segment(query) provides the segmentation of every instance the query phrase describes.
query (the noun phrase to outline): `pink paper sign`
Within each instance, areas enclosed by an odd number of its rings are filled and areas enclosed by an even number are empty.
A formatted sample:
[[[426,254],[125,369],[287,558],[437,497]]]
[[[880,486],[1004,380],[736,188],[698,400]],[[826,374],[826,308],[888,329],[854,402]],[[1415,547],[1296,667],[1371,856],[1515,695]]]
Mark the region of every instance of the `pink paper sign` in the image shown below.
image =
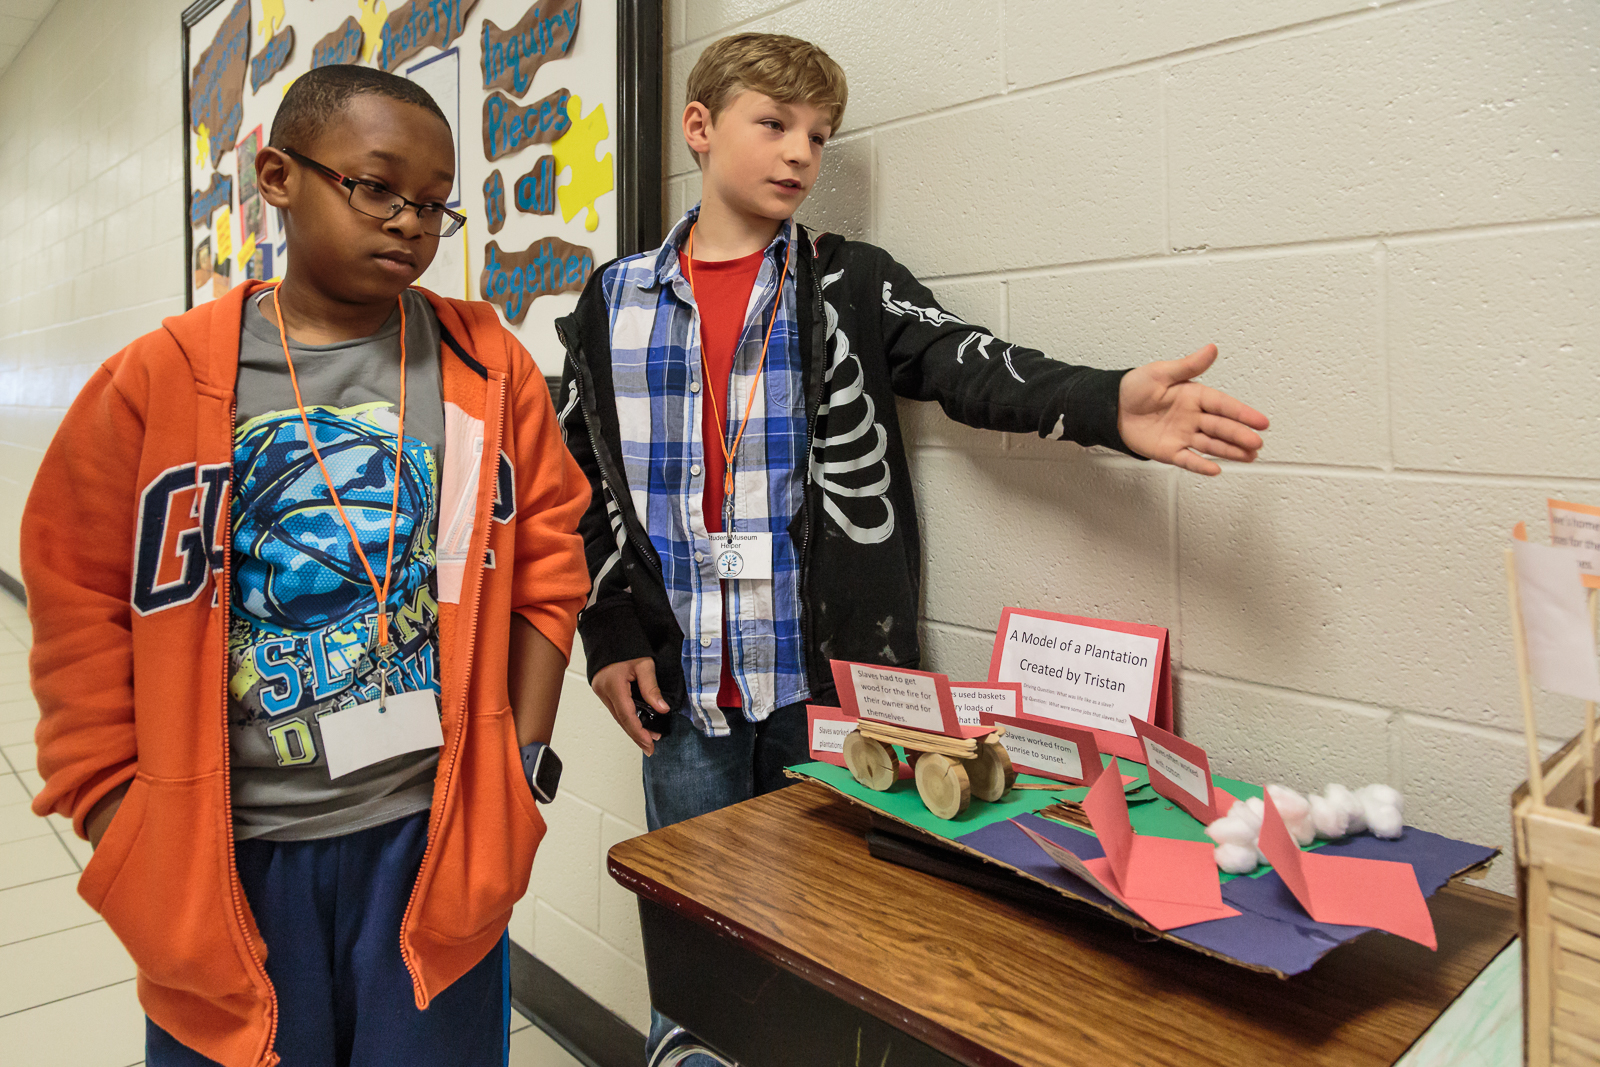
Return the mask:
[[[950,687],[958,721],[965,726],[978,726],[982,724],[981,716],[985,714],[1017,717],[1023,715],[1022,704],[1022,688],[1019,683],[951,682]]]
[[[1135,728],[1142,746],[1151,784],[1155,791],[1206,825],[1226,814],[1235,798],[1214,787],[1207,756],[1203,749],[1167,731],[1146,723],[1135,721]]]
[[[985,729],[962,726],[957,717],[948,677],[942,674],[834,660],[830,664],[843,711],[854,717],[947,736],[967,737],[990,732]]]
[[[807,705],[809,751],[812,759],[842,767],[846,766],[843,756],[843,739],[856,728],[856,719],[842,709]]]
[[[1099,750],[1126,758],[1139,759],[1141,750],[1132,723],[1141,720],[1169,728],[1172,724],[1171,677],[1167,630],[1161,627],[1007,607],[1003,612],[995,639],[988,680],[1021,684],[1025,702],[1024,714],[1095,731]]]
[[[1093,732],[1046,720],[983,713],[980,723],[985,726],[1003,725],[1005,731],[1001,738],[1015,770],[1076,785],[1090,785],[1098,778],[1103,768]]]

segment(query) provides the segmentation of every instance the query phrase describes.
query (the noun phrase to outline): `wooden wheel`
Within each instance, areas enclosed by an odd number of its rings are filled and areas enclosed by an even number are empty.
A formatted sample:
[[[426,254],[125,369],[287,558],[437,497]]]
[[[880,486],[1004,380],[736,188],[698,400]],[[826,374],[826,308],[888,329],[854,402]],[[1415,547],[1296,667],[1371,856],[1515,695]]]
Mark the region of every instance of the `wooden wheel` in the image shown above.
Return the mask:
[[[972,794],[983,801],[999,801],[1015,783],[1016,774],[1005,748],[997,741],[987,741],[978,746],[978,752],[975,758],[964,763],[970,783]]]
[[[930,812],[943,819],[954,819],[970,805],[971,789],[967,773],[961,762],[936,753],[922,755],[917,764],[915,777],[919,795]]]
[[[846,736],[843,745],[843,753],[846,765],[855,779],[865,787],[878,791],[887,790],[896,780],[898,762],[893,750],[890,746],[861,734],[859,730],[854,730]]]

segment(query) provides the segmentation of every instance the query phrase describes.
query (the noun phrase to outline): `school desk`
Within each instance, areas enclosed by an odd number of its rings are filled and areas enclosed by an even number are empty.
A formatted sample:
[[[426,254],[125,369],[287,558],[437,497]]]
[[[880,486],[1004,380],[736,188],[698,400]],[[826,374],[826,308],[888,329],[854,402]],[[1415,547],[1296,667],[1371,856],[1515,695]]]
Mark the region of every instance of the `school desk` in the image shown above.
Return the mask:
[[[1307,973],[1286,980],[1242,969],[1173,945],[1140,941],[1130,928],[1103,918],[989,894],[868,855],[866,813],[810,782],[615,845],[608,856],[609,873],[638,897],[653,1005],[742,1067],[1033,1067],[1391,1065],[1515,935],[1514,901],[1470,886],[1450,885],[1430,899],[1439,945],[1437,952],[1390,935],[1371,933],[1333,951]]]

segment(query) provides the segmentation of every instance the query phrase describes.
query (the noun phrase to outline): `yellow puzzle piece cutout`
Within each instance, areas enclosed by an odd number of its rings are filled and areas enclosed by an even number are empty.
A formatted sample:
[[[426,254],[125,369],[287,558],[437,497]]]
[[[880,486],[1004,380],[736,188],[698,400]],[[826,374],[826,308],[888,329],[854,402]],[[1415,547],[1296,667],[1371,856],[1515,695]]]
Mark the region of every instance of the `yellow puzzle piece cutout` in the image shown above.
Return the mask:
[[[602,159],[597,160],[595,154],[598,144],[610,135],[603,104],[597,105],[586,118],[581,117],[581,98],[573,94],[569,99],[567,110],[571,123],[569,131],[551,144],[557,172],[570,168],[571,173],[568,183],[558,187],[557,194],[564,221],[570,222],[580,209],[588,208],[584,229],[593,232],[599,227],[599,216],[594,204],[596,199],[614,188],[613,156],[609,153]]]
[[[206,123],[200,122],[196,128],[194,142],[196,164],[202,167],[208,166],[210,159],[210,137]]]
[[[258,31],[264,40],[269,39],[275,35],[286,17],[283,0],[261,0],[262,17],[257,25]]]
[[[371,63],[374,52],[381,42],[381,30],[388,13],[387,4],[382,0],[357,0],[361,13],[357,20],[364,32],[362,56],[362,62]]]

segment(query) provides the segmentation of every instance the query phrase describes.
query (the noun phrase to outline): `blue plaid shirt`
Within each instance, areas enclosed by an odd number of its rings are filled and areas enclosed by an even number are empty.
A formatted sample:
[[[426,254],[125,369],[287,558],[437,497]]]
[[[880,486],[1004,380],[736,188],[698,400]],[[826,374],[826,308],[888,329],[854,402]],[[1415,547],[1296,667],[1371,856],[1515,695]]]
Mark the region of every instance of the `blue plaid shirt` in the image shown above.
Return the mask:
[[[803,500],[801,465],[806,444],[805,403],[796,324],[796,290],[793,262],[784,283],[759,389],[735,460],[733,532],[770,532],[773,536],[773,580],[718,580],[703,511],[705,483],[701,404],[706,400],[700,350],[700,323],[691,288],[681,271],[678,252],[698,214],[698,206],[681,219],[658,250],[620,260],[607,269],[601,281],[610,317],[613,379],[624,470],[633,503],[662,562],[664,582],[676,619],[685,636],[682,653],[690,716],[698,730],[714,737],[728,734],[728,722],[716,703],[723,656],[723,617],[726,608],[730,671],[743,697],[743,714],[753,722],[809,696],[800,629],[798,552],[787,531]],[[787,222],[769,246],[754,284],[725,397],[730,447],[754,387],[769,316],[795,227]]]

